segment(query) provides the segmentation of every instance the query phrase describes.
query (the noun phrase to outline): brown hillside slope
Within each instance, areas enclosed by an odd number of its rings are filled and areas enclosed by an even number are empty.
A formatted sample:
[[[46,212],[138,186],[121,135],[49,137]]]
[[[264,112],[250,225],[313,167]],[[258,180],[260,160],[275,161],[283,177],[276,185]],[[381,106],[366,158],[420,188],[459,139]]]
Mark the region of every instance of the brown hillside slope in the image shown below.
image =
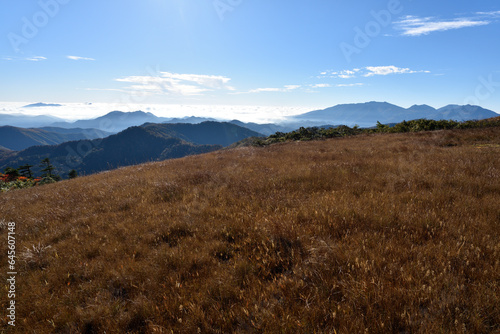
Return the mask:
[[[500,128],[374,135],[313,142],[296,142],[260,148],[241,148],[157,163],[141,165],[31,189],[10,192],[0,195],[0,238],[7,240],[6,222],[16,222],[17,241],[17,333],[198,333],[361,333],[367,331],[373,333],[488,333],[500,331]],[[0,243],[2,277],[7,271],[7,242]],[[1,331],[15,334],[14,328],[7,326],[2,310]],[[0,307],[5,311],[9,299],[2,288]]]

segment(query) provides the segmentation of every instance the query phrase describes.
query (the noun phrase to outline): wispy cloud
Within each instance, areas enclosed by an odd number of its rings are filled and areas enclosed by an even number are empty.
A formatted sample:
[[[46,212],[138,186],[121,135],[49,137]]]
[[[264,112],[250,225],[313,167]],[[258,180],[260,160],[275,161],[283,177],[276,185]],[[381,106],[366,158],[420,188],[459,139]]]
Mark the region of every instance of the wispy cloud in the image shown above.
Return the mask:
[[[199,95],[207,91],[222,90],[235,90],[228,84],[231,79],[223,76],[191,74],[181,74],[166,72],[161,72],[155,76],[131,76],[115,79],[116,81],[130,83],[132,84],[125,89],[131,92],[138,93],[145,95],[159,95],[163,94],[172,95],[184,95],[182,96]]]
[[[66,56],[67,59],[74,60],[82,60],[91,61],[95,61],[95,59],[86,57],[72,56]]]
[[[478,12],[475,14],[479,15],[495,17],[500,17],[500,11],[490,11],[488,12]]]
[[[329,84],[315,84],[310,86],[313,88],[328,88],[332,86]]]
[[[426,73],[430,73],[430,71],[424,70],[412,70],[409,68],[401,68],[396,66],[390,65],[392,66],[370,66],[363,68],[356,68],[351,70],[333,71],[327,71],[321,72],[320,78],[327,78],[349,79],[361,77],[370,77],[379,75],[402,74]],[[345,85],[341,86],[345,88]]]
[[[424,73],[430,73],[430,71],[422,70],[418,71],[412,70],[408,68],[401,68],[394,66],[376,66],[374,67],[366,67],[366,71],[368,71],[369,72],[362,75],[365,77],[369,77],[377,75],[403,74]]]
[[[346,79],[354,78],[359,70],[360,69],[354,69],[356,70],[352,70],[332,71],[327,71],[321,72],[319,78],[329,77],[333,78],[337,78]]]
[[[354,83],[350,84],[339,84],[334,87],[356,87],[363,86],[366,84],[362,83]]]
[[[237,94],[258,93],[267,92],[277,92],[281,93],[294,92],[299,91],[307,93],[313,93],[318,92],[318,89],[338,87],[352,87],[361,86],[365,85],[362,83],[338,84],[322,83],[316,84],[294,85],[287,85],[280,88],[279,87],[267,88],[261,88],[253,89],[249,91],[245,92],[237,92],[233,94]],[[327,72],[323,72],[324,74],[329,73]]]
[[[492,22],[478,17],[468,18],[464,17],[460,18],[444,20],[432,17],[428,17],[406,16],[401,20],[394,23],[396,29],[402,31],[402,36],[416,36],[427,35],[433,32],[452,30],[486,25],[490,24]],[[493,15],[494,12],[488,13]]]
[[[33,56],[35,57],[31,57],[25,58],[25,60],[30,61],[42,61],[47,60],[47,58],[42,56]]]
[[[288,92],[296,90],[302,87],[301,85],[285,85],[284,87],[280,88],[259,88],[248,91],[248,93],[252,93],[271,92]]]
[[[0,57],[1,60],[8,61],[30,61],[37,62],[47,60],[47,58],[42,56],[21,57],[19,57],[3,56],[5,57]]]

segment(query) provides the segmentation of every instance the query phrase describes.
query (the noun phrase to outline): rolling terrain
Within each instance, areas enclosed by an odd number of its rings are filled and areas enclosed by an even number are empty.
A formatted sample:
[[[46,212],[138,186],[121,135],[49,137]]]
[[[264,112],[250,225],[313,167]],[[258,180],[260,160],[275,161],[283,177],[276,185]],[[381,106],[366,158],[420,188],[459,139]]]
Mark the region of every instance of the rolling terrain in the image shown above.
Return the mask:
[[[234,143],[249,137],[261,137],[261,134],[241,126],[229,123],[221,122],[206,121],[198,124],[179,123],[173,124],[143,124],[143,128],[163,136],[179,138],[196,144],[229,146]]]
[[[63,129],[51,127],[42,128],[38,129],[34,128],[30,129],[7,126],[0,126],[0,145],[15,151],[20,151],[32,146],[47,145],[57,145],[64,142],[85,139],[93,139],[102,138],[110,135],[112,133],[108,133],[95,129]]]
[[[7,156],[8,155],[12,154],[12,150],[10,150],[4,147],[0,146],[0,159],[1,159]]]
[[[8,222],[16,222],[18,259],[17,298],[17,332],[62,333],[227,333],[238,332],[261,333],[492,333],[500,331],[500,245],[498,241],[500,214],[500,126],[481,129],[453,130],[396,134],[369,134],[318,141],[295,141],[262,147],[242,147],[179,159],[150,163],[0,195],[0,233],[6,237]],[[0,294],[0,306],[5,309],[8,301],[5,294]],[[2,317],[0,328],[13,333]],[[7,254],[7,243],[0,243],[0,253]],[[7,273],[7,262],[1,261],[0,272]],[[132,132],[146,131],[131,127]]]
[[[141,163],[175,158],[217,150],[248,137],[261,135],[253,131],[228,123],[205,122],[200,124],[145,124],[139,127],[131,127],[117,134],[101,139],[71,141],[49,146],[33,146],[18,152],[0,155],[0,170],[10,167],[16,168],[22,165],[29,164],[34,166],[33,170],[38,176],[40,172],[39,161],[48,157],[56,169],[56,173],[64,177],[73,169],[82,174],[88,174]],[[13,129],[31,135],[38,133],[47,134],[47,132],[40,130]]]

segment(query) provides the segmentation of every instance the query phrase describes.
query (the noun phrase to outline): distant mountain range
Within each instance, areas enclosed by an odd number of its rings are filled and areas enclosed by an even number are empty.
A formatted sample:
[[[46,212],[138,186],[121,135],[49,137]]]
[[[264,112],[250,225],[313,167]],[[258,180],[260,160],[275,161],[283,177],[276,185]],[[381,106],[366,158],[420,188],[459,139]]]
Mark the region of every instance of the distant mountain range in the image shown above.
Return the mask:
[[[249,122],[251,123],[245,123],[238,120],[233,120],[229,122],[242,127],[244,127],[267,136],[268,136],[277,132],[289,132],[295,130],[302,125],[295,125],[291,124],[287,125],[279,124],[268,123],[264,124],[255,123]]]
[[[330,124],[341,124],[350,126],[357,125],[364,127],[369,127],[375,125],[377,121],[384,124],[391,123],[397,123],[406,120],[411,120],[423,118],[437,120],[443,119],[460,121],[471,120],[478,120],[499,116],[495,112],[477,106],[465,105],[467,106],[450,105],[437,109],[427,105],[415,105],[407,109],[385,102],[369,102],[357,104],[344,104],[321,110],[313,111],[300,115],[288,118],[288,123],[298,123],[302,122],[307,125]]]
[[[0,130],[0,172],[7,167],[18,167],[27,163],[34,165],[33,171],[39,173],[39,162],[48,156],[61,175],[66,176],[71,169],[75,169],[81,174],[88,174],[134,164],[180,157],[217,150],[249,137],[268,135],[278,132],[288,132],[302,127],[315,126],[327,127],[341,124],[352,126],[356,124],[362,127],[374,126],[378,121],[384,124],[397,123],[403,121],[423,118],[432,119],[451,119],[459,121],[490,118],[500,116],[492,111],[476,106],[449,105],[439,109],[426,105],[415,105],[407,109],[385,102],[370,102],[358,104],[344,104],[291,117],[278,124],[268,124],[246,123],[236,120],[229,122],[215,122],[212,118],[190,117],[175,119],[158,117],[151,113],[142,111],[130,112],[113,111],[103,116],[89,120],[81,120],[71,123],[49,116],[0,115]]]
[[[10,150],[19,151],[32,146],[43,145],[56,145],[64,142],[85,139],[94,139],[107,137],[112,134],[95,129],[64,129],[49,127],[37,129],[37,128],[30,129],[7,126],[0,126],[0,145]]]
[[[68,128],[93,128],[109,132],[116,133],[132,126],[138,126],[147,123],[161,123],[170,120],[169,118],[158,117],[151,113],[141,111],[129,112],[113,111],[105,115],[94,119],[86,120],[79,120],[75,122],[57,122],[52,124],[53,127]]]
[[[69,133],[62,130],[68,129],[74,132],[73,129],[83,128],[88,129],[93,128],[110,134],[117,133],[131,126],[139,126],[146,123],[162,123],[175,124],[179,123],[188,124],[198,124],[209,121],[213,122],[220,121],[213,118],[199,117],[192,116],[181,118],[172,118],[158,117],[151,113],[142,111],[128,112],[114,111],[97,118],[86,120],[80,120],[73,122],[67,122],[61,119],[42,116],[45,118],[39,118],[31,116],[11,115],[0,115],[0,125],[10,125],[19,127],[34,128],[40,128],[52,132],[57,132],[62,134]],[[269,135],[278,131],[285,132],[295,130],[294,127],[272,124],[245,123],[234,119],[231,123],[265,135]]]
[[[105,115],[93,119],[70,122],[51,116],[29,116],[18,114],[0,114],[0,125],[12,126],[0,129],[0,145],[13,150],[21,150],[34,145],[53,145],[72,140],[101,138],[124,130],[132,126],[137,126],[154,123],[194,125],[209,121],[214,122],[214,118],[197,117],[171,118],[159,117],[149,112],[138,111],[132,112],[113,111]],[[342,125],[368,127],[374,126],[378,121],[384,124],[392,124],[407,120],[423,118],[439,120],[444,119],[451,119],[459,121],[490,118],[499,115],[492,111],[476,106],[449,105],[439,109],[426,105],[415,105],[407,109],[385,102],[368,102],[355,104],[342,104],[322,110],[318,110],[291,117],[279,123],[273,124],[246,123],[236,120],[230,121],[229,123],[255,132],[242,133],[241,128],[236,134],[244,137],[262,134],[269,135],[278,132],[289,132],[302,127],[314,126],[323,127]],[[230,144],[228,129],[221,129],[222,132],[211,132],[215,139],[210,141],[202,134],[198,137],[196,127],[180,126],[182,127],[164,127],[162,131],[170,132],[172,136],[194,143],[203,144],[216,144],[226,146]],[[45,103],[38,103],[26,106],[33,108],[52,105]],[[178,128],[182,128],[182,135],[178,133]],[[18,128],[29,128],[24,130]]]
[[[177,123],[175,124],[161,124],[147,123],[141,126],[142,127],[154,133],[160,134],[161,136],[178,138],[196,144],[202,144],[228,146],[234,143],[249,137],[257,137],[262,136],[261,134],[241,126],[224,122],[207,121],[202,123],[196,124]]]
[[[6,125],[18,127],[29,128],[48,126],[56,122],[63,122],[63,119],[52,116],[47,116],[43,115],[41,116],[32,116],[21,114],[0,114],[0,126],[4,126]]]
[[[276,123],[261,124],[255,123],[245,123],[238,120],[229,121],[231,123],[265,135],[269,135],[278,132],[287,132],[295,130],[300,127],[334,125],[342,125],[368,127],[376,125],[377,121],[386,124],[423,118],[438,120],[443,119],[460,121],[485,119],[498,116],[496,112],[476,106],[468,105],[463,106],[457,105],[450,105],[437,109],[427,105],[415,105],[409,108],[405,108],[385,102],[368,102],[355,104],[342,104],[325,109],[308,112],[297,116],[293,116]],[[79,120],[75,122],[69,122],[50,116],[33,116],[0,114],[0,125],[7,125],[30,128],[53,127],[69,129],[74,128],[92,128],[111,133],[117,133],[131,126],[137,126],[147,123],[178,123],[197,124],[207,121],[217,121],[216,119],[203,117],[166,118],[157,116],[149,112],[140,111],[130,112],[113,111],[103,116],[87,120]],[[47,106],[48,104],[38,103],[31,106]]]
[[[213,118],[208,118],[192,116],[189,117],[177,118],[173,118],[163,122],[164,123],[182,123],[193,124],[197,124],[208,121],[221,121]]]
[[[98,129],[90,128],[68,128],[46,127],[40,127],[38,129],[61,134],[82,134],[86,136],[86,139],[90,139],[103,138],[107,136],[111,135],[114,133],[103,131]],[[88,138],[91,137],[93,138]]]
[[[49,104],[40,102],[38,103],[31,104],[21,107],[24,108],[29,108],[46,107],[60,107],[63,105],[59,104]]]
[[[200,124],[149,124],[131,127],[117,134],[101,139],[72,141],[53,146],[34,146],[18,152],[5,152],[0,155],[0,171],[8,167],[17,167],[28,163],[34,166],[33,171],[40,173],[38,166],[41,160],[48,157],[61,175],[66,176],[71,169],[75,169],[81,174],[88,174],[120,167],[152,161],[156,161],[213,151],[250,136],[258,135],[257,133],[230,123],[205,122]]]

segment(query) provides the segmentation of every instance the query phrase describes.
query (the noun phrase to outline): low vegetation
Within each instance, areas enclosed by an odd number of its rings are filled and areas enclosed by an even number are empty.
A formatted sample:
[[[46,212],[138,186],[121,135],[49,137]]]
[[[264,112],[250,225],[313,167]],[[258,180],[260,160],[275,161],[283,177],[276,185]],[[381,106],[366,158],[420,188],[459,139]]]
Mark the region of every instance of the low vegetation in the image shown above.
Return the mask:
[[[235,146],[249,145],[262,146],[273,144],[281,142],[302,140],[300,141],[315,140],[343,137],[362,134],[383,133],[401,133],[427,131],[480,128],[495,127],[500,126],[500,117],[490,119],[477,121],[469,121],[459,122],[451,120],[436,120],[420,119],[408,121],[404,121],[396,124],[383,124],[377,121],[377,126],[372,128],[360,128],[356,126],[352,128],[344,125],[336,127],[318,127],[303,128],[287,133],[278,132],[265,138],[250,138]]]
[[[32,168],[35,166],[28,164],[16,168],[8,167],[4,170],[5,174],[0,173],[0,193],[12,190],[29,188],[46,184],[54,183],[62,180],[61,176],[54,172],[55,168],[51,163],[49,158],[44,158],[40,164],[42,176],[35,177]],[[71,179],[78,176],[77,170],[71,170],[67,177]]]
[[[498,239],[500,214],[500,127],[383,134],[367,132],[354,136],[314,141],[294,141],[261,147],[244,147],[173,160],[139,165],[0,195],[0,235],[6,239],[7,222],[16,222],[18,258],[17,295],[17,327],[8,327],[5,318],[0,319],[0,331],[7,333],[440,333],[494,333],[500,331],[500,243]],[[8,301],[5,293],[0,294],[0,307],[5,311]],[[7,254],[7,242],[0,242],[0,254]],[[6,260],[1,260],[0,272],[8,273]]]

